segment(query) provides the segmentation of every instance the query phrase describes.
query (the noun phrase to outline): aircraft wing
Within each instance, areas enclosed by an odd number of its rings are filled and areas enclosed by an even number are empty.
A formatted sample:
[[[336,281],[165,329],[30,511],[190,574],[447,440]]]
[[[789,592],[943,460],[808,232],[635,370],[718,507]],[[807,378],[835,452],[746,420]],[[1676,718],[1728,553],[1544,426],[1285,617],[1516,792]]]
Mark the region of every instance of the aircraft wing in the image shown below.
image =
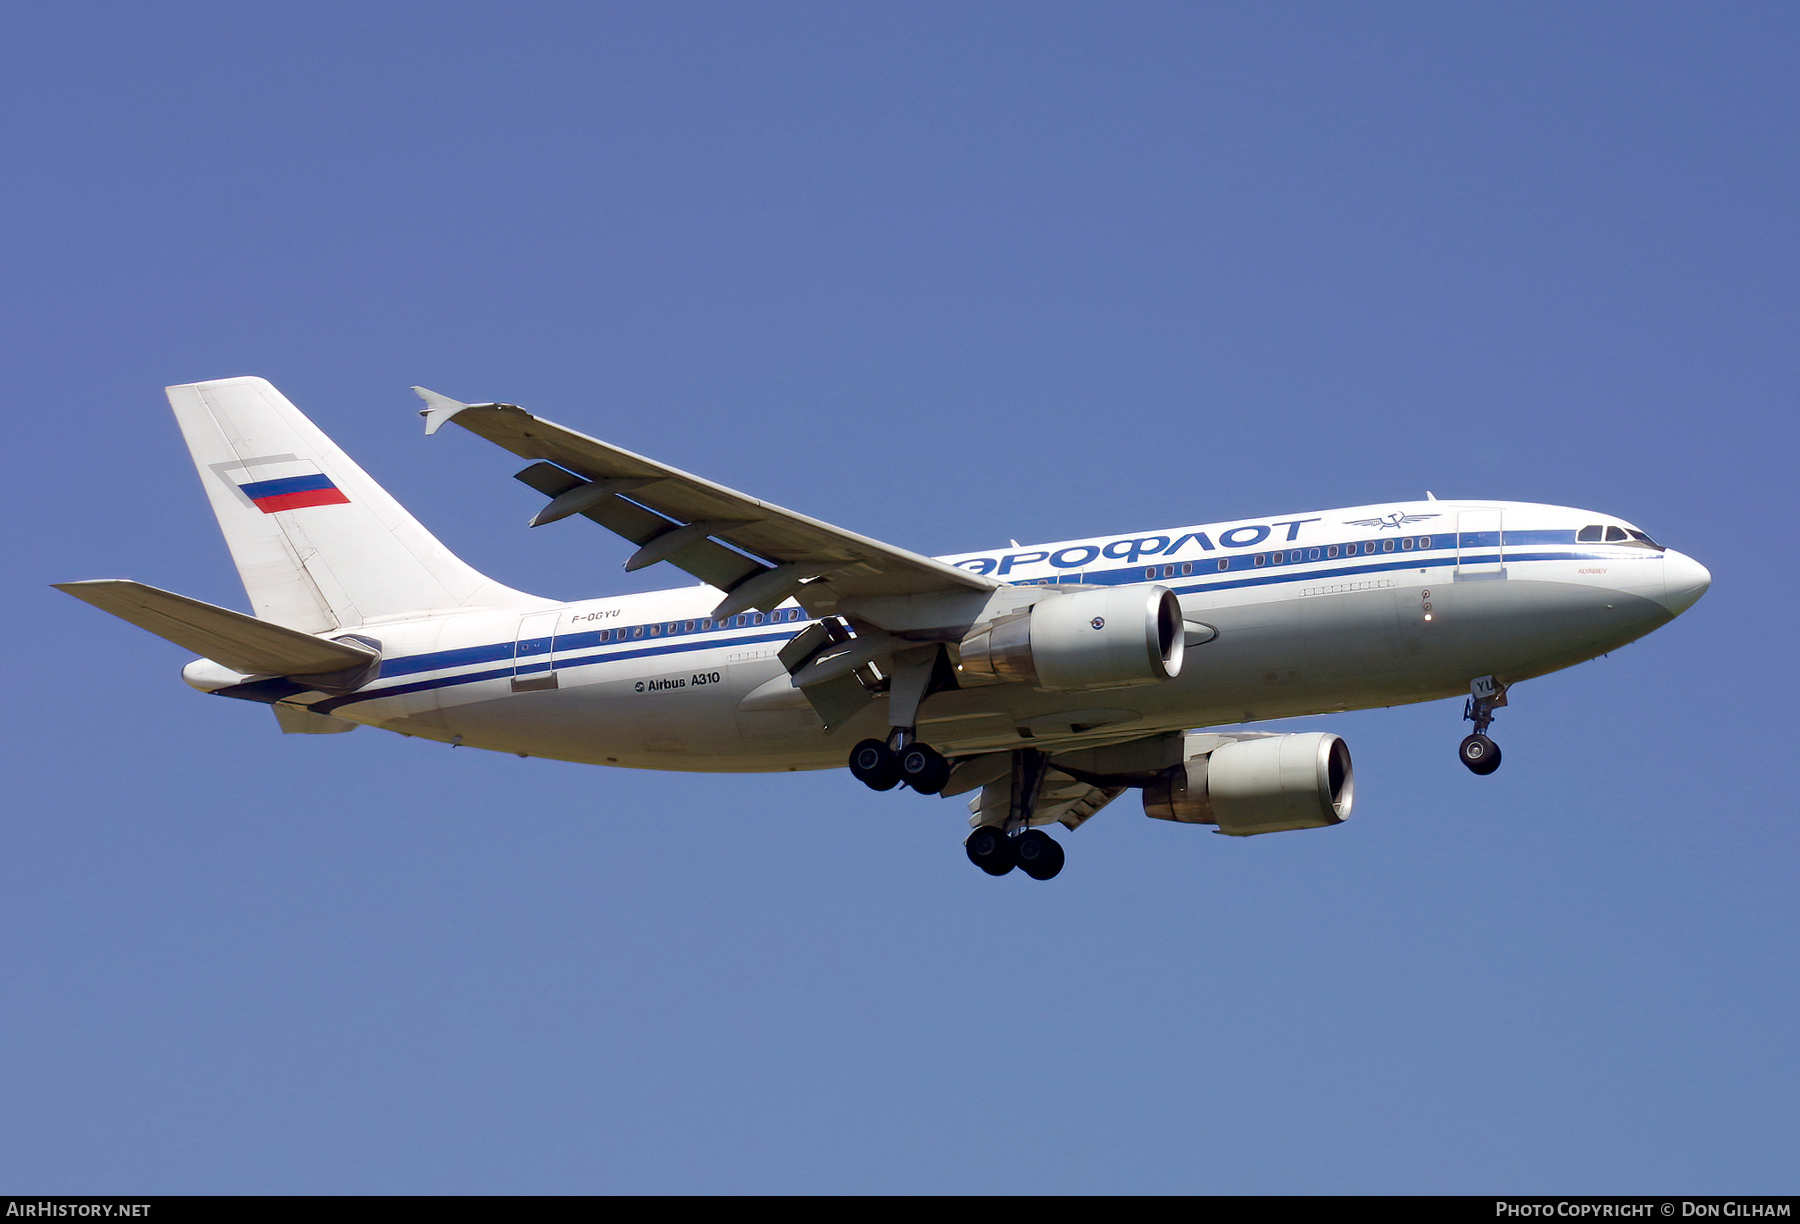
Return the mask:
[[[537,417],[512,404],[462,404],[422,388],[414,388],[428,406],[424,413],[429,434],[449,420],[533,463],[516,477],[553,499],[531,523],[535,526],[580,513],[640,546],[626,564],[628,571],[666,560],[728,594],[714,613],[722,618],[753,607],[768,610],[797,593],[811,607],[803,586],[831,598],[993,590],[999,582],[773,505]]]

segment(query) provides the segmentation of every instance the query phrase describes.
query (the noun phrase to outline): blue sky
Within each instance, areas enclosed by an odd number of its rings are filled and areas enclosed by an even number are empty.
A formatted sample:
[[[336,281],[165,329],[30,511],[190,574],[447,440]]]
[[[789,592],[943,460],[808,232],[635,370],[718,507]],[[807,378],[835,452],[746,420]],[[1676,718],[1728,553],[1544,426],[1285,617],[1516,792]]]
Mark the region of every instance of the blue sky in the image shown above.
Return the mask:
[[[5,623],[20,649],[4,720],[9,794],[0,839],[0,1189],[31,1193],[295,1191],[1792,1192],[1800,1140],[1792,708],[1794,580],[1778,542],[1794,515],[1800,11],[1785,5],[18,5],[0,12],[9,540]],[[160,391],[164,384],[243,374],[270,377],[466,560],[516,587],[569,598],[673,583],[665,569],[622,575],[627,546],[583,525],[526,533],[538,497],[511,480],[512,458],[457,430],[423,439],[408,385],[511,402],[787,506],[928,553],[1437,494],[1577,504],[1624,516],[1712,568],[1713,591],[1677,623],[1608,658],[1518,687],[1496,726],[1506,766],[1482,780],[1455,764],[1456,702],[1307,721],[1346,735],[1358,760],[1358,812],[1341,828],[1236,841],[1143,819],[1132,796],[1065,839],[1070,865],[1054,884],[987,879],[961,857],[962,804],[867,791],[843,773],[723,778],[613,771],[455,750],[381,734],[282,738],[266,711],[187,690],[179,650],[47,589],[54,580],[123,575],[240,608],[245,602]]]

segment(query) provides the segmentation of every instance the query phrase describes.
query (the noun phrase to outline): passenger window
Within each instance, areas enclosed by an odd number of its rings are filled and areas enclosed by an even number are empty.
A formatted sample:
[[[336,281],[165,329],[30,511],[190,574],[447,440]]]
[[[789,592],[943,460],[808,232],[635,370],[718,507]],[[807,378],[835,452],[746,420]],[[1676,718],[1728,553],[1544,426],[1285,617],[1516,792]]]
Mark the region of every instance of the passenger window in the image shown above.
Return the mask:
[[[610,640],[610,630],[600,630],[598,636],[598,641],[604,643]]]
[[[1384,552],[1390,552],[1394,550],[1394,542],[1391,538],[1382,542],[1382,547]]]
[[[710,618],[706,618],[701,621],[701,630],[706,631],[711,630],[713,626],[713,622]]]
[[[695,621],[685,621],[684,631],[690,633],[695,631]]]
[[[1601,542],[1603,538],[1603,527],[1599,525],[1589,525],[1581,528],[1577,536],[1578,542]]]
[[[641,639],[644,634],[644,626],[636,626],[632,628],[631,634],[634,639]]]
[[[1261,567],[1265,565],[1267,559],[1265,554],[1257,554],[1254,558],[1253,563],[1255,567]]]
[[[1230,562],[1229,558],[1222,558],[1218,560],[1217,569],[1221,572],[1228,571],[1230,567]]]
[[[1428,549],[1432,546],[1431,537],[1422,537],[1419,539],[1418,546],[1422,549]]]
[[[1336,559],[1339,553],[1339,548],[1336,546],[1331,546],[1326,549],[1326,554],[1328,559]]]
[[[651,637],[661,636],[661,625],[651,625],[649,628],[649,633]]]
[[[1402,541],[1402,549],[1409,551],[1413,549],[1415,545],[1413,538],[1407,538]]]
[[[1309,551],[1309,560],[1318,560],[1320,556],[1320,549],[1314,548]]]
[[[1181,569],[1182,576],[1190,576],[1193,572],[1193,567],[1192,563],[1183,563]]]

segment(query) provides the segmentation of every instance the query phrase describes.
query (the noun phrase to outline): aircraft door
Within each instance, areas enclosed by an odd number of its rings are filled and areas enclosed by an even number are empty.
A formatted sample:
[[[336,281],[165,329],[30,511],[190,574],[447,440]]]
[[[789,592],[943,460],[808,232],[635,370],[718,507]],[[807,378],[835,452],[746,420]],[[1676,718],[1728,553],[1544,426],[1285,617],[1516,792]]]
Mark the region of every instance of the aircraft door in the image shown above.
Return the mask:
[[[1504,559],[1503,510],[1497,509],[1462,511],[1458,516],[1458,557],[1457,580],[1505,578]]]
[[[514,655],[514,673],[511,683],[512,692],[519,692],[558,688],[558,676],[555,668],[554,635],[563,610],[530,613],[521,617],[517,630]]]

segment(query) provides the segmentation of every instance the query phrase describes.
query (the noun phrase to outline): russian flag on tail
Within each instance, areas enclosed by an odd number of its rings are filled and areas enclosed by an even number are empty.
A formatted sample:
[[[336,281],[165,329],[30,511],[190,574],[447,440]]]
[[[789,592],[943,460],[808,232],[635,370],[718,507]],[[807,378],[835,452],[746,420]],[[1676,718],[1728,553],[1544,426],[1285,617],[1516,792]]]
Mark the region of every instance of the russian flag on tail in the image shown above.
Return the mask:
[[[305,460],[290,461],[254,465],[236,478],[239,490],[264,514],[309,507],[348,503],[349,499],[315,464]]]

